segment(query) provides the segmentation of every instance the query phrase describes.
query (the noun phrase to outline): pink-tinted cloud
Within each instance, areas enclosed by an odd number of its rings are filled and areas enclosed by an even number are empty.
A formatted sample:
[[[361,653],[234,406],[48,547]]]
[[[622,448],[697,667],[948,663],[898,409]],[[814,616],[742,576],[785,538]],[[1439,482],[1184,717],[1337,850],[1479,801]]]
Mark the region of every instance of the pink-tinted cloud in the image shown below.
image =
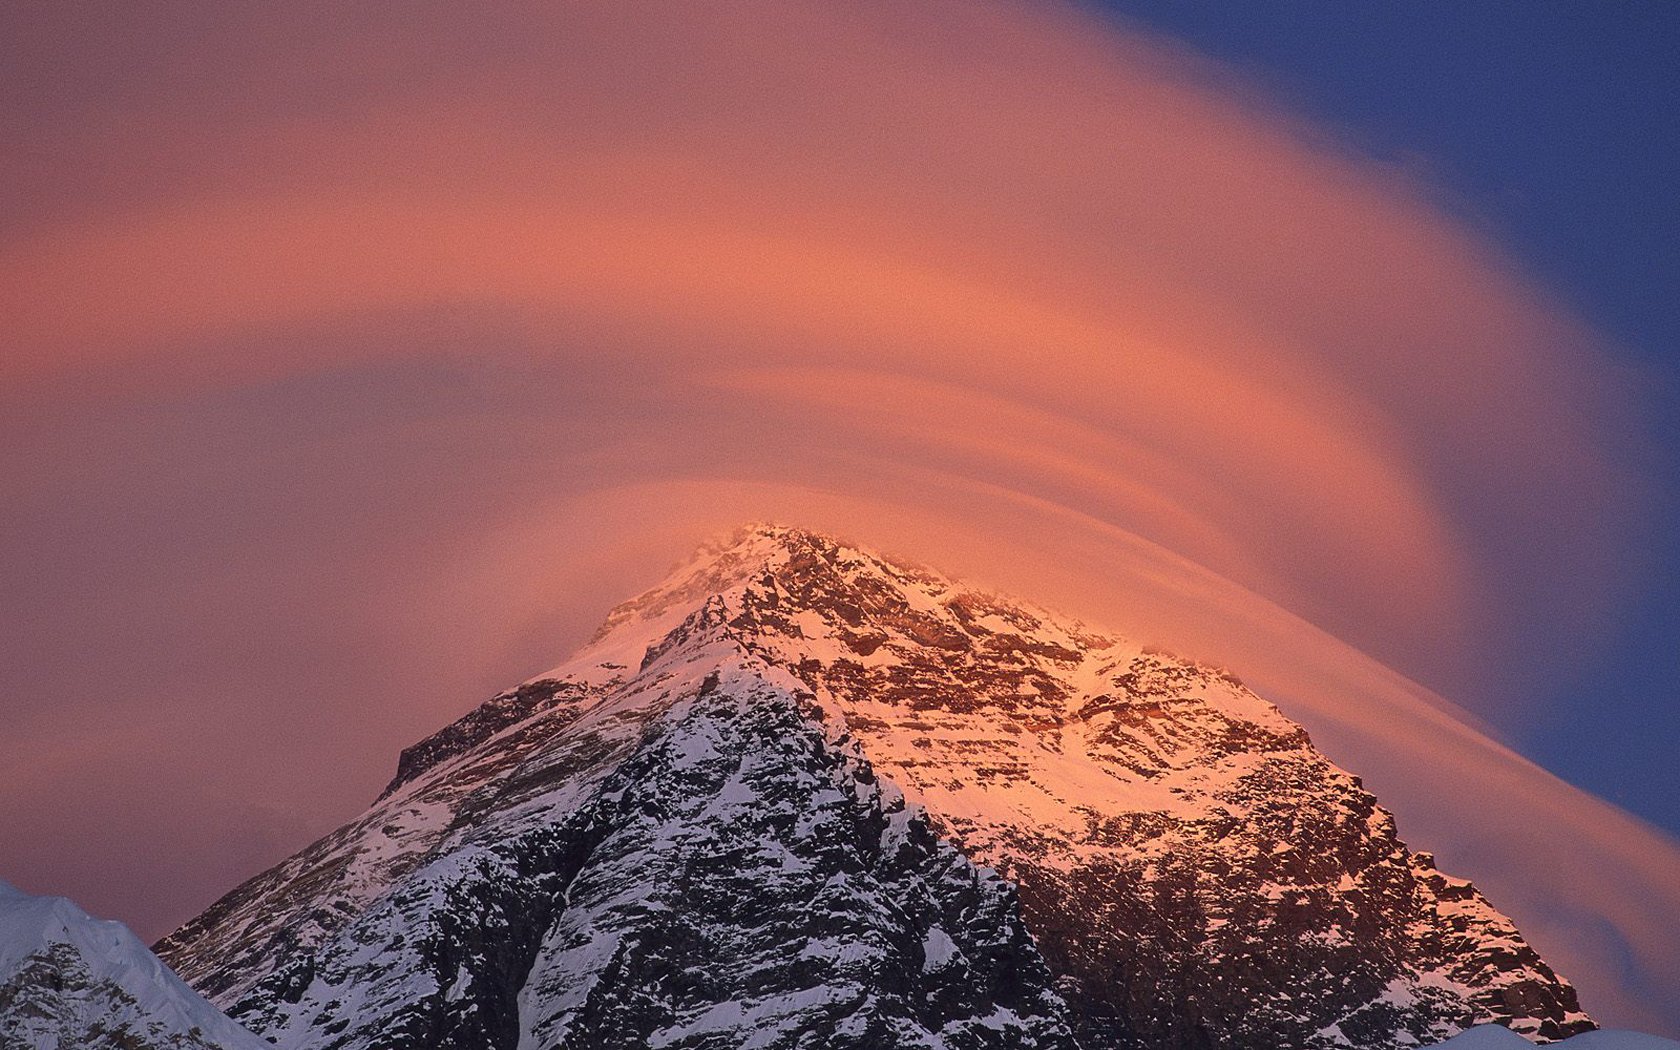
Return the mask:
[[[1156,41],[1043,5],[550,5],[475,19],[439,4],[397,24],[350,12],[325,25],[274,12],[193,16],[179,24],[82,24],[59,12],[17,33],[33,63],[13,63],[21,147],[0,164],[19,192],[0,215],[2,468],[13,496],[6,575],[23,646],[5,669],[0,759],[25,772],[7,786],[19,877],[61,880],[97,911],[101,881],[160,882],[172,865],[132,858],[198,848],[222,827],[237,857],[268,855],[347,815],[383,780],[395,750],[478,695],[543,666],[685,544],[743,517],[778,517],[831,527],[1062,603],[1232,665],[1313,726],[1335,757],[1371,778],[1415,837],[1487,884],[1604,1011],[1652,1026],[1605,937],[1624,937],[1646,980],[1674,974],[1674,954],[1647,931],[1680,929],[1680,903],[1659,884],[1673,844],[1535,771],[1387,664],[1460,698],[1496,725],[1522,690],[1587,646],[1614,603],[1641,505],[1622,390],[1592,336],[1405,178],[1351,155],[1225,75]],[[170,889],[107,896],[152,933],[226,888],[225,863]],[[1583,841],[1581,866],[1535,863],[1563,826]],[[59,844],[92,812],[111,851]],[[1565,919],[1583,884],[1621,895]]]

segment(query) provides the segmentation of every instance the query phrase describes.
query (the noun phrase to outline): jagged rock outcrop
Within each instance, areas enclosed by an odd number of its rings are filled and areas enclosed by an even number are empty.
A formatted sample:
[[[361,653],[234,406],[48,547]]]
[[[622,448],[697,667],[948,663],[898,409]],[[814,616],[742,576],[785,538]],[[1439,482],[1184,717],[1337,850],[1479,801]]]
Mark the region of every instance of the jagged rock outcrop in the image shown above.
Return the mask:
[[[1392,1046],[1428,1042],[1488,1020],[1543,1041],[1592,1027],[1572,991],[1469,883],[1447,877],[1397,839],[1393,821],[1356,779],[1317,753],[1304,731],[1228,675],[799,530],[760,526],[704,554],[660,586],[614,611],[592,644],[566,665],[494,700],[404,753],[395,781],[367,815],[236,890],[158,947],[203,992],[282,1046],[364,1046],[377,1030],[389,1046],[876,1045],[1188,1048]]]

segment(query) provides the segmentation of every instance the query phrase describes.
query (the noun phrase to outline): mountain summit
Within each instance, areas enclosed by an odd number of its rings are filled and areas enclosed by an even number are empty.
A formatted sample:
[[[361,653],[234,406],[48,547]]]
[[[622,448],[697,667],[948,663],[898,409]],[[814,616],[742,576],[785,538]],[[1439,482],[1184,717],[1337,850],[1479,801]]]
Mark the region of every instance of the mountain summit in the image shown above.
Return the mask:
[[[1369,1048],[1428,1043],[1489,1021],[1543,1042],[1593,1027],[1571,989],[1470,883],[1438,872],[1428,854],[1409,850],[1373,796],[1316,750],[1304,730],[1227,674],[807,531],[758,525],[702,552],[657,587],[615,609],[592,641],[565,665],[498,696],[402,754],[392,784],[366,814],[235,890],[157,946],[160,956],[237,1020],[283,1047],[797,1047]]]

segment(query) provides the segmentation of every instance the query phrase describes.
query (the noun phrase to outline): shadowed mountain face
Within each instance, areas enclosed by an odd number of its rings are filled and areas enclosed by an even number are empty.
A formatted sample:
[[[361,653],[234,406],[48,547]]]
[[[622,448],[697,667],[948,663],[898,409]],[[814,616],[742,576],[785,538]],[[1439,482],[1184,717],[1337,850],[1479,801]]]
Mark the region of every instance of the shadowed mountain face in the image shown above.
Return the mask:
[[[1542,1041],[1592,1027],[1572,991],[1469,883],[1446,876],[1396,838],[1393,821],[1357,780],[1317,753],[1303,730],[1229,676],[800,530],[758,526],[701,555],[660,586],[614,611],[593,642],[567,664],[491,701],[403,754],[393,784],[364,816],[234,891],[157,947],[202,992],[282,1047],[850,1046],[1168,1048],[1391,1046],[1429,1041],[1490,1020]]]

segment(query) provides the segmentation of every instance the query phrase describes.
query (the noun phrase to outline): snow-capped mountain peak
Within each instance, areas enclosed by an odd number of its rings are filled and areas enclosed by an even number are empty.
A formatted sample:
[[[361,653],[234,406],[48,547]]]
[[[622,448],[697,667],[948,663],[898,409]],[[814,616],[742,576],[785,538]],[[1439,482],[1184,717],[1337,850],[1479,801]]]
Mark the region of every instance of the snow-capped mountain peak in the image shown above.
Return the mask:
[[[904,1045],[1141,1047],[1324,1047],[1423,1044],[1489,1020],[1542,1040],[1592,1027],[1569,988],[1470,883],[1445,876],[1396,837],[1393,821],[1356,779],[1315,750],[1303,729],[1227,674],[815,533],[760,524],[707,548],[653,589],[613,610],[594,639],[568,662],[491,700],[403,754],[391,785],[368,814],[237,890],[159,946],[204,992],[281,1045],[360,1046],[371,1022],[447,1028],[531,1046],[595,1045],[609,1029],[674,1046],[791,1045],[808,1036],[861,1047],[888,1030]],[[650,963],[654,917],[690,907],[709,914],[685,933],[736,965],[691,987]],[[854,901],[926,892],[926,905],[870,932],[799,904],[817,874],[847,883]],[[745,903],[755,892],[702,860],[721,850],[778,886],[718,918],[713,897],[643,883],[647,872],[701,871],[700,892]],[[511,959],[477,945],[462,909],[508,921],[511,900],[532,917]],[[833,953],[925,967],[889,980],[792,960]],[[805,1006],[752,1010],[754,974]],[[993,989],[980,999],[956,994],[938,961],[962,957],[962,981]],[[845,859],[817,845],[840,827],[859,852]],[[904,868],[891,859],[904,833],[924,844]],[[930,1015],[918,995],[961,1005]],[[916,942],[900,957],[864,946]],[[764,922],[786,942],[770,952]],[[346,1035],[323,1044],[324,1025]]]

